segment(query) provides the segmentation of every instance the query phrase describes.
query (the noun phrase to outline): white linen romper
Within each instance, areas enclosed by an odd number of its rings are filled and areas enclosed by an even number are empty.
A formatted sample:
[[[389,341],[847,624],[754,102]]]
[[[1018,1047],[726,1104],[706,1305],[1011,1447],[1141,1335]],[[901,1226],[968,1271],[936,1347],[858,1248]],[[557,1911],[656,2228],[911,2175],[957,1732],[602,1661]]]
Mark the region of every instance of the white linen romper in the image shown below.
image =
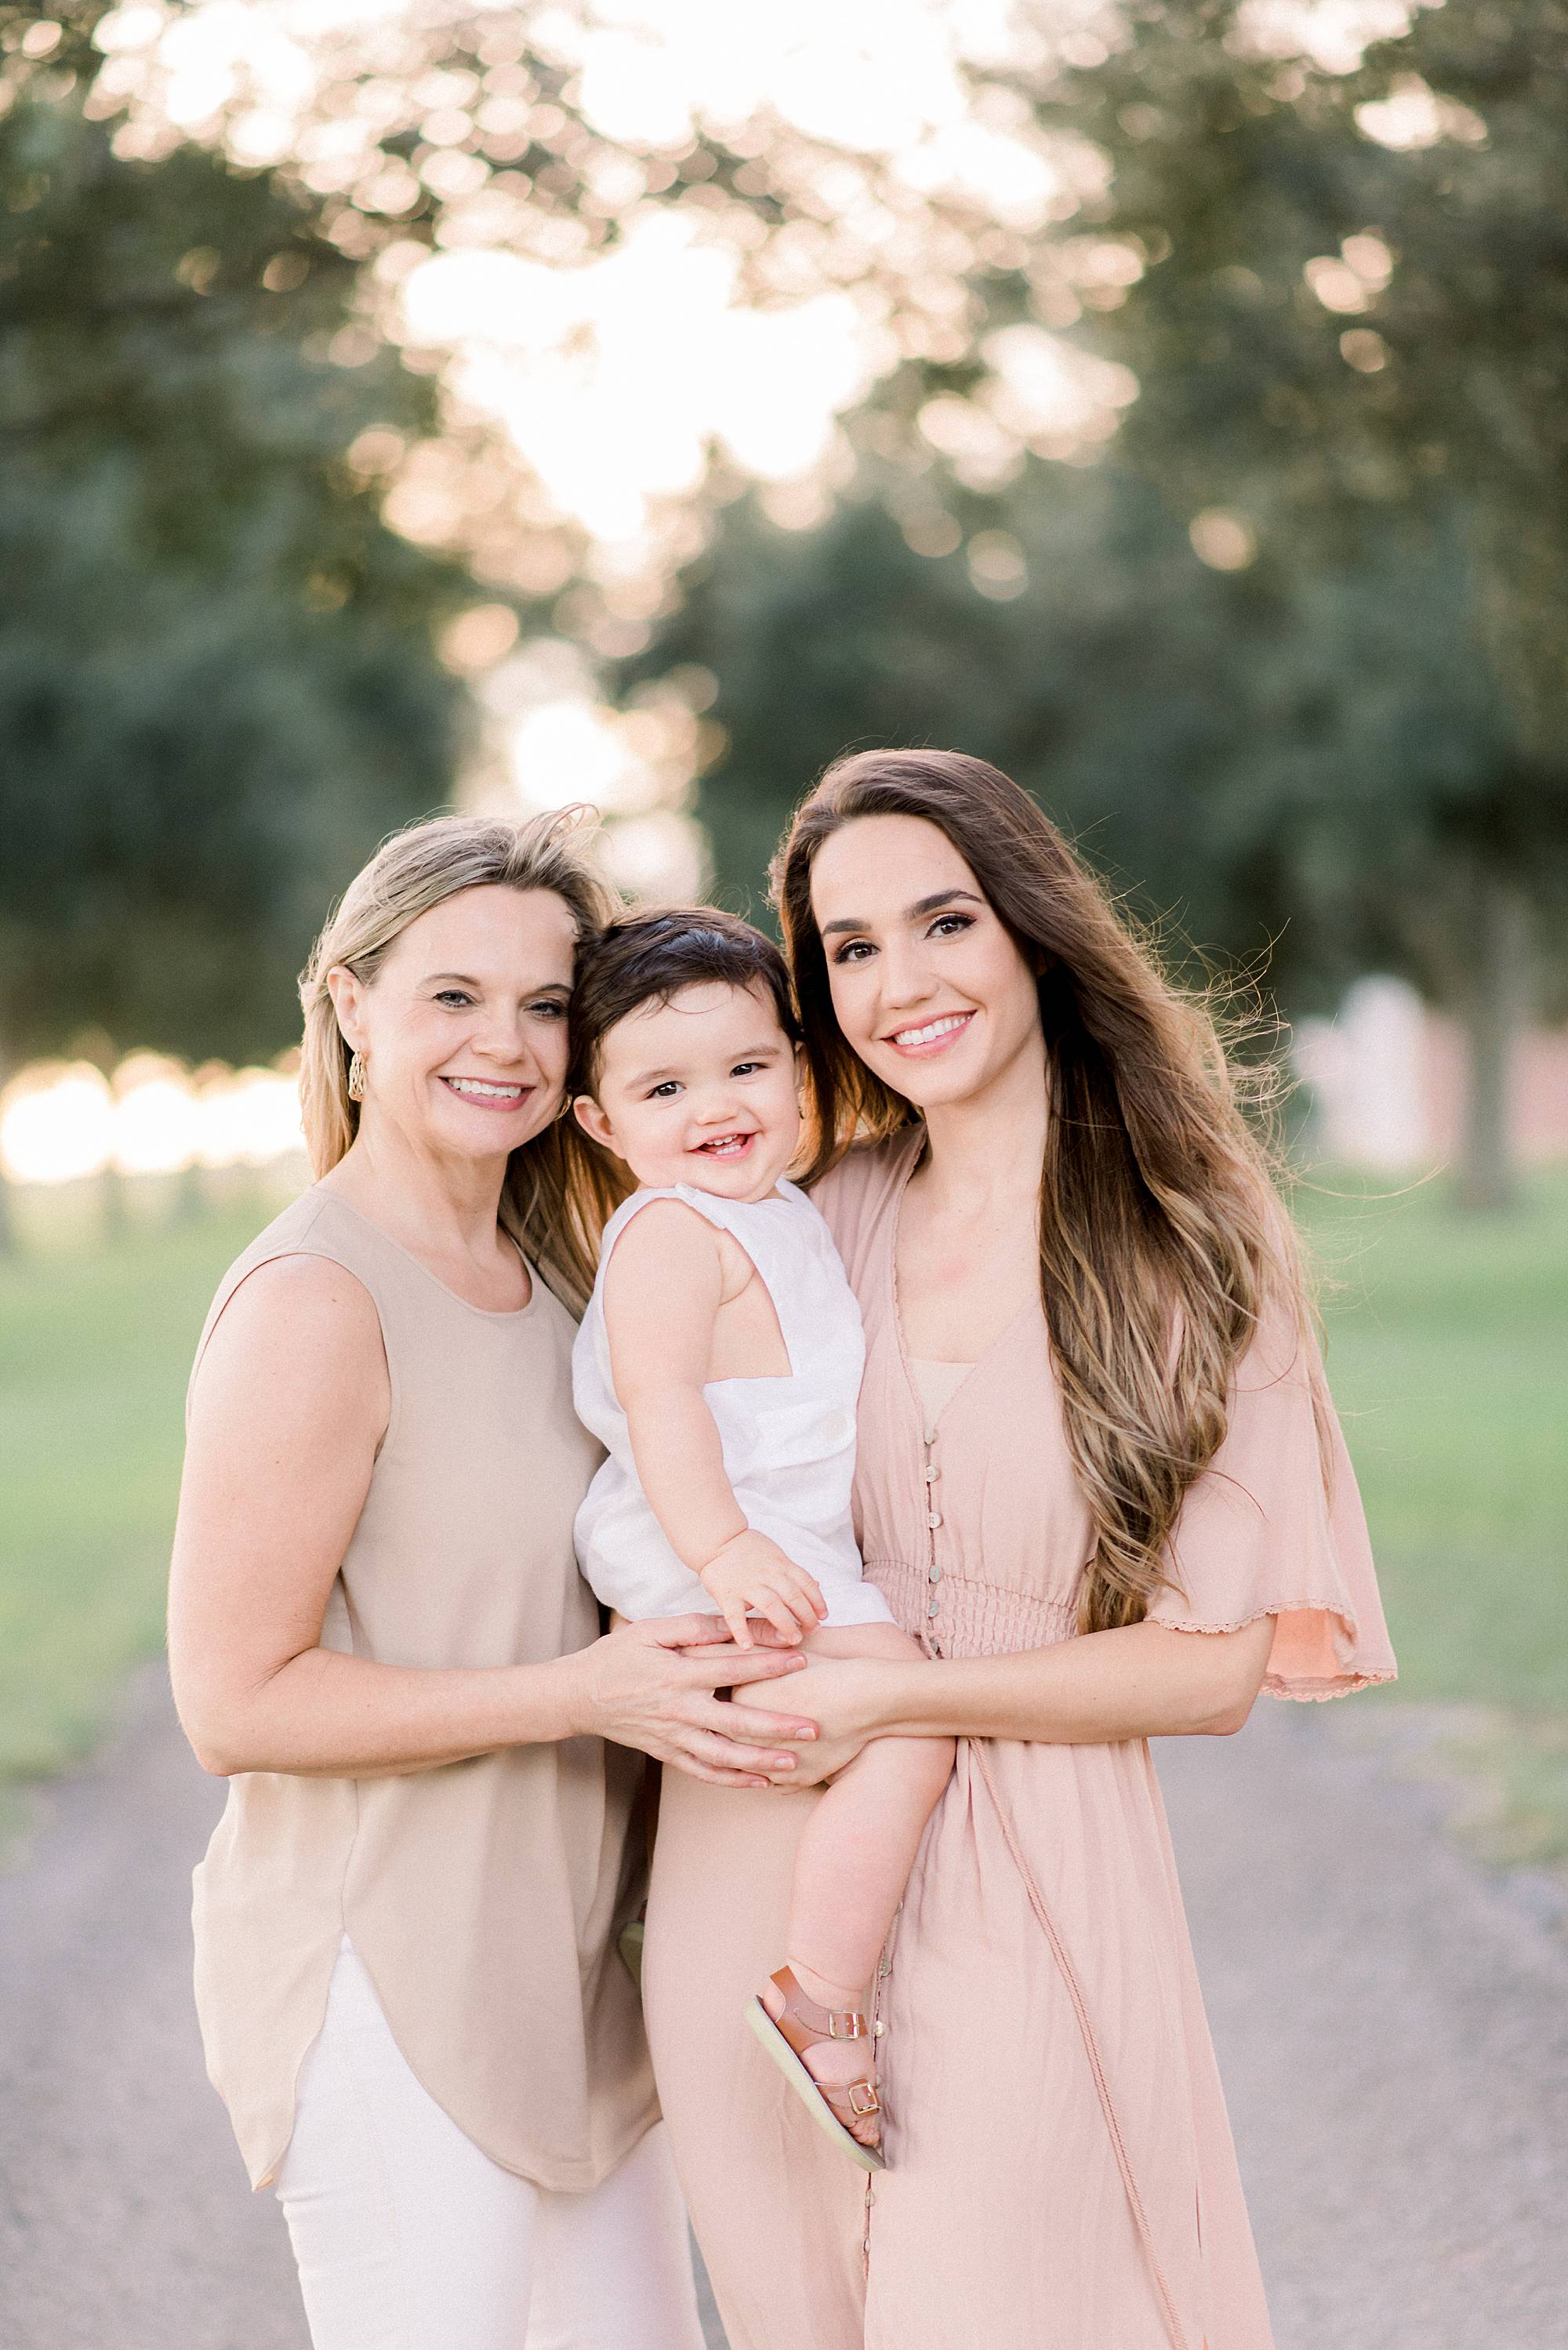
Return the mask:
[[[618,1209],[606,1228],[598,1276],[574,1347],[574,1398],[578,1417],[608,1451],[576,1514],[574,1537],[583,1575],[599,1599],[628,1619],[722,1611],[697,1576],[680,1562],[644,1495],[634,1462],[628,1422],[615,1391],[603,1306],[603,1287],[615,1244],[633,1217],[656,1200],[678,1199],[733,1238],[750,1257],[772,1299],[791,1366],[789,1376],[711,1380],[702,1390],[720,1433],[725,1472],[749,1527],[766,1535],[817,1580],[827,1608],[826,1627],[892,1621],[891,1609],[877,1587],[864,1580],[851,1519],[857,1404],[866,1353],[859,1310],[825,1221],[797,1185],[784,1180],[762,1201],[732,1201],[684,1185],[639,1191]]]

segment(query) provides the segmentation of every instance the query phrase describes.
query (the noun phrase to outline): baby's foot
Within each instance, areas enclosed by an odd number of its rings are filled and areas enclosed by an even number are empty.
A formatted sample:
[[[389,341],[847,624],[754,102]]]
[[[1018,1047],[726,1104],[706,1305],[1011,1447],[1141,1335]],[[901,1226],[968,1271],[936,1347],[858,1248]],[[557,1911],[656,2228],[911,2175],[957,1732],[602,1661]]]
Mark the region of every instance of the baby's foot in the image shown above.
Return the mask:
[[[878,2150],[881,2143],[880,2107],[877,2100],[876,2042],[869,2018],[869,1990],[850,1991],[831,1983],[794,1961],[789,1970],[805,2000],[842,2019],[853,2014],[860,2018],[865,2030],[830,2035],[824,2018],[820,2036],[812,2035],[799,2050],[801,2060],[827,2097],[832,2111],[860,2145]],[[775,1978],[770,1978],[760,1994],[765,2012],[776,2022],[784,2012],[787,2001]]]

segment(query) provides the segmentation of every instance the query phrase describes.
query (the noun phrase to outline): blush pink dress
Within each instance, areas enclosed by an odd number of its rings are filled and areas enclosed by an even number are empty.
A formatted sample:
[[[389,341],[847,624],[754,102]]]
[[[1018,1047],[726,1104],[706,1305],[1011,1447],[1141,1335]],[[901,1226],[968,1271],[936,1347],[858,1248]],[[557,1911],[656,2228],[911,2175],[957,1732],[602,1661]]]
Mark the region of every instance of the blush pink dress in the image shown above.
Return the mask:
[[[649,1919],[644,1989],[658,2081],[679,2168],[733,2350],[1271,2350],[1269,2322],[1148,1747],[961,1740],[953,1781],[929,1826],[884,1962],[879,1989],[888,2168],[868,2188],[812,2126],[740,2022],[744,1998],[780,1959],[792,1854],[814,1794],[727,1792],[667,1773]],[[894,1274],[898,1207],[921,1147],[919,1131],[849,1159],[816,1190],[865,1315],[868,1358],[860,1399],[856,1516],[867,1573],[934,1659],[1022,1652],[1071,1638],[1090,1527],[1067,1452],[1044,1315],[1033,1296],[928,1425],[898,1329]],[[1279,1697],[1324,1698],[1394,1676],[1354,1474],[1335,1428],[1326,1482],[1314,1416],[1316,1357],[1283,1325],[1264,1329],[1239,1368],[1224,1448],[1186,1503],[1155,1620],[1198,1633],[1277,1618],[1265,1688]]]

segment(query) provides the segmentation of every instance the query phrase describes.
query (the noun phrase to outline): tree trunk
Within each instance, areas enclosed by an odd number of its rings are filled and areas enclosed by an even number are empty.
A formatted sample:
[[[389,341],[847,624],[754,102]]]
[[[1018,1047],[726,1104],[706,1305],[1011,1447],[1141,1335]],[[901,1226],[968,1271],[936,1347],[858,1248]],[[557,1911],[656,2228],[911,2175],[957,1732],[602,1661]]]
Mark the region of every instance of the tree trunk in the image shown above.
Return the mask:
[[[1529,1013],[1531,950],[1529,910],[1521,891],[1502,876],[1482,868],[1476,876],[1471,960],[1459,1007],[1468,1042],[1468,1081],[1458,1174],[1458,1202],[1467,1210],[1496,1212],[1517,1205],[1519,1185],[1511,1115],[1511,1077],[1514,1050]]]

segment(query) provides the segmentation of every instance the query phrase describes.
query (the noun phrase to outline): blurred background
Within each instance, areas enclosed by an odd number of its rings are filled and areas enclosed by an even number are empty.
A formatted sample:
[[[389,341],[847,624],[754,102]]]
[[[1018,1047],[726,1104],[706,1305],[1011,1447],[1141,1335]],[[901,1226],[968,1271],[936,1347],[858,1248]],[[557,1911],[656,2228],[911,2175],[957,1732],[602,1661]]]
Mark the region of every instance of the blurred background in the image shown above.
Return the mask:
[[[180,1745],[158,1659],[187,1366],[216,1277],[305,1180],[294,1079],[297,971],[327,905],[386,832],[437,808],[599,807],[606,865],[627,893],[711,893],[766,922],[766,862],[795,798],[844,746],[928,742],[991,756],[1033,791],[1194,985],[1213,978],[1292,1057],[1287,1142],[1404,1679],[1351,1709],[1262,1709],[1242,1742],[1165,1742],[1159,1760],[1282,2350],[1545,2350],[1558,2342],[1568,2063],[1568,0],[136,0],[38,9],[0,0],[0,2350],[297,2350],[304,2336],[276,2211],[248,2200],[194,2049],[183,1885],[221,1796]]]
[[[831,755],[869,743],[951,744],[994,759],[1033,790],[1193,980],[1218,972],[1288,1033],[1299,1206],[1320,1259],[1333,1377],[1371,1513],[1404,1679],[1376,1708],[1453,1780],[1457,1830],[1483,1858],[1549,1875],[1568,1866],[1568,217],[1563,206],[1568,6],[1545,0],[819,0],[764,10],[723,0],[146,0],[39,10],[0,0],[0,1785],[16,1790],[91,1747],[132,1664],[157,1649],[186,1367],[222,1267],[304,1179],[293,1087],[294,978],[327,903],[388,829],[440,806],[598,806],[607,868],[628,893],[708,891],[764,920],[766,860],[794,801]]]

